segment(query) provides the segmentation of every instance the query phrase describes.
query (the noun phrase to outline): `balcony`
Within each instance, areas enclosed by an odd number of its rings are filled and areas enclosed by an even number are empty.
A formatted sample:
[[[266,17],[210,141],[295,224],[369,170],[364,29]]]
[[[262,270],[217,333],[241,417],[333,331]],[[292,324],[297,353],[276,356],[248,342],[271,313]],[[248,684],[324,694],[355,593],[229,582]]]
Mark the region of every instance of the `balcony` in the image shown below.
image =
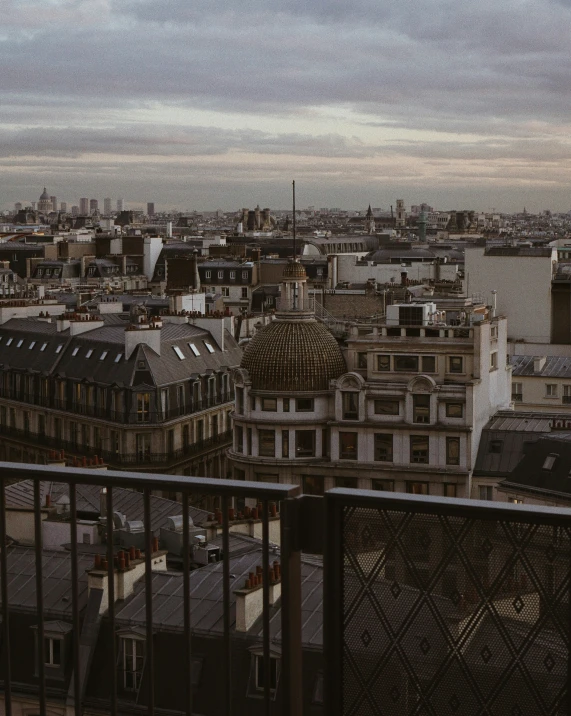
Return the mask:
[[[132,453],[106,450],[101,446],[95,446],[83,445],[80,440],[66,440],[43,434],[15,428],[0,424],[0,434],[12,438],[29,442],[59,451],[62,450],[74,456],[91,458],[97,456],[113,467],[138,466],[144,467],[149,466],[167,466],[187,458],[191,458],[209,450],[220,449],[231,444],[232,436],[232,430],[222,432],[208,438],[201,439],[180,448],[167,452],[160,452],[143,450]]]
[[[19,713],[22,706],[40,714],[67,707],[73,713],[125,713],[298,715],[322,713],[333,716],[440,714],[529,714],[540,716],[568,714],[569,615],[571,575],[570,510],[343,489],[329,490],[324,497],[298,496],[299,488],[292,485],[86,470],[0,463],[0,552],[1,608],[0,675],[6,714]],[[43,549],[46,513],[42,498],[46,482],[66,483],[70,495],[66,515],[53,518],[77,533],[82,491],[92,486],[101,491],[102,509],[111,516],[127,491],[142,491],[143,516],[140,548],[122,548],[120,518],[101,520],[101,543],[91,549],[72,540],[65,550]],[[178,493],[182,527],[178,568],[163,566],[173,555],[159,546],[152,493],[158,490]],[[6,535],[11,518],[5,498],[13,480],[28,480],[33,526],[33,549],[10,544]],[[218,500],[219,511],[205,526],[220,533],[209,542],[221,546],[220,557],[197,568],[193,531],[199,520],[190,500],[197,493]],[[232,528],[237,522],[261,525],[257,553],[236,552]],[[255,498],[256,507],[244,517],[235,503]],[[34,649],[34,643],[50,645],[48,651]]]

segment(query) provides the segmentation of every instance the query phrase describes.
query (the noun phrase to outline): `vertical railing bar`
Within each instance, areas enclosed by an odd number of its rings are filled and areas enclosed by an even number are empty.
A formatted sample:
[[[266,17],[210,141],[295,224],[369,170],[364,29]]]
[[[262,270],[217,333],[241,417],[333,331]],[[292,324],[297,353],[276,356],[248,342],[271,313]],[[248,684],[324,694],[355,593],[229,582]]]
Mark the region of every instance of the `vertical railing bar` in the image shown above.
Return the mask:
[[[69,483],[70,512],[70,532],[71,554],[72,593],[73,655],[73,666],[74,672],[73,676],[74,692],[74,710],[75,716],[81,716],[80,667],[80,631],[79,608],[79,585],[77,541],[77,514],[76,485]]]
[[[269,577],[269,509],[268,500],[264,499],[262,503],[262,549],[263,571],[263,652],[264,674],[264,710],[265,716],[270,716],[271,679],[270,664],[270,616],[269,593],[270,588]]]
[[[4,704],[6,716],[12,716],[12,700],[11,687],[12,683],[11,672],[11,654],[9,620],[8,583],[8,571],[7,566],[8,556],[6,534],[6,515],[5,484],[3,476],[0,480],[0,547],[1,551],[0,560],[1,595],[2,603],[3,645],[5,656],[4,683]]]
[[[232,712],[232,685],[231,681],[232,667],[231,643],[230,634],[230,561],[229,538],[229,517],[228,513],[229,503],[228,497],[224,496],[221,499],[223,538],[223,618],[224,652],[225,712],[226,716],[231,716]]]
[[[189,496],[187,492],[182,492],[183,541],[183,583],[184,635],[186,667],[186,712],[187,716],[192,716],[193,695],[192,672],[193,674],[192,661],[191,611],[190,588],[190,552],[189,507]]]
[[[111,687],[111,716],[116,716],[117,712],[117,676],[116,653],[115,614],[115,581],[114,558],[114,533],[113,510],[113,490],[108,486],[106,494],[106,514],[107,536],[107,550],[108,600],[108,614],[110,634],[110,661],[111,677],[110,681]]]
[[[45,666],[44,617],[43,580],[43,553],[41,515],[41,498],[40,494],[41,482],[37,479],[34,483],[34,529],[35,551],[36,584],[37,626],[37,637],[38,641],[37,656],[37,668],[39,680],[39,698],[40,712],[42,715],[46,714]]]
[[[330,716],[340,716],[343,712],[343,689],[342,685],[343,669],[343,639],[344,635],[343,594],[343,540],[342,507],[333,495],[324,494],[325,517],[324,562],[324,604],[323,638],[324,652],[324,712]]]
[[[154,659],[153,626],[153,612],[152,591],[153,571],[152,573],[153,536],[151,521],[151,507],[150,503],[151,493],[150,488],[144,488],[144,517],[145,539],[145,595],[146,617],[146,660],[148,691],[148,706],[147,711],[150,716],[154,716],[155,682]]]

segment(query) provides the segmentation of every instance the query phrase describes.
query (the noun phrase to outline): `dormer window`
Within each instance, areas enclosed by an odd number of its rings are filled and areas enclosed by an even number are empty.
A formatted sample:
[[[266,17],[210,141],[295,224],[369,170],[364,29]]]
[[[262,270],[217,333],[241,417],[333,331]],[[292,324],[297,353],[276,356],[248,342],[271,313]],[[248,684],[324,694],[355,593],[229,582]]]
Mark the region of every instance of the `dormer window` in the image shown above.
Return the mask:
[[[52,679],[63,679],[65,675],[65,667],[68,656],[68,651],[71,647],[70,640],[72,625],[62,621],[48,621],[44,623],[44,635],[41,653],[46,673],[47,678]],[[32,628],[35,634],[36,658],[35,662],[37,666],[39,647],[39,637],[38,628],[35,624]]]
[[[251,648],[251,655],[252,659],[251,663],[250,678],[248,686],[248,696],[253,697],[262,697],[265,689],[266,673],[266,666],[262,649],[258,647]],[[276,649],[270,649],[269,670],[269,678],[270,696],[272,700],[275,700],[279,682],[281,667],[281,653]]]
[[[145,635],[143,629],[134,629],[131,631],[119,633],[120,644],[119,655],[119,661],[122,674],[122,678],[121,685],[124,691],[133,692],[138,692],[140,688],[144,666],[145,658]]]

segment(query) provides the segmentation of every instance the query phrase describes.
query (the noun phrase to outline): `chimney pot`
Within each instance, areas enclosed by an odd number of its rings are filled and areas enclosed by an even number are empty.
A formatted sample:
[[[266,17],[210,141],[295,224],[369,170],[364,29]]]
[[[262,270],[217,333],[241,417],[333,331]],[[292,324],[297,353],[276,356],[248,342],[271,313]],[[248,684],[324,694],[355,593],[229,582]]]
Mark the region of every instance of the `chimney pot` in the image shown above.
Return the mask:
[[[235,510],[233,507],[229,507],[231,508],[228,508],[228,515],[229,521],[234,521],[235,519]]]
[[[141,551],[140,549],[136,549],[135,552],[135,558],[137,559],[141,559]]]
[[[118,560],[118,566],[120,570],[124,571],[126,566],[126,561],[124,556],[121,556]]]
[[[101,560],[101,569],[106,570],[108,569],[108,561],[104,556]]]
[[[102,563],[101,556],[98,554],[96,554],[94,558],[94,568],[96,569],[100,569],[101,567],[101,561]]]
[[[258,518],[258,509],[256,508],[252,508],[251,513],[251,517],[253,520],[257,520]]]
[[[50,506],[51,508],[51,496],[50,494],[46,494],[45,501],[45,506],[49,508]]]
[[[276,517],[277,515],[277,507],[275,502],[271,502],[270,505],[270,513],[272,517]]]
[[[152,546],[153,552],[157,552],[159,549],[159,541],[157,537],[153,538]]]

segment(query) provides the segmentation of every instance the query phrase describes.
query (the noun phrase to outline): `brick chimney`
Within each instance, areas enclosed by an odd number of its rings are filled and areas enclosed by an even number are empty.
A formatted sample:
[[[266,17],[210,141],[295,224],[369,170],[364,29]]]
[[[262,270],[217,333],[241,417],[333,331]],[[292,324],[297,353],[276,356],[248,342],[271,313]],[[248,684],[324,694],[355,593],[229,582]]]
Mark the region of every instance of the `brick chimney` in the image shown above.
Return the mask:
[[[236,619],[235,628],[237,632],[247,632],[261,616],[263,611],[263,567],[258,566],[256,572],[250,574],[243,588],[235,591],[236,603]],[[279,562],[274,562],[270,569],[270,578],[269,601],[270,606],[274,605],[281,596],[281,574]]]

